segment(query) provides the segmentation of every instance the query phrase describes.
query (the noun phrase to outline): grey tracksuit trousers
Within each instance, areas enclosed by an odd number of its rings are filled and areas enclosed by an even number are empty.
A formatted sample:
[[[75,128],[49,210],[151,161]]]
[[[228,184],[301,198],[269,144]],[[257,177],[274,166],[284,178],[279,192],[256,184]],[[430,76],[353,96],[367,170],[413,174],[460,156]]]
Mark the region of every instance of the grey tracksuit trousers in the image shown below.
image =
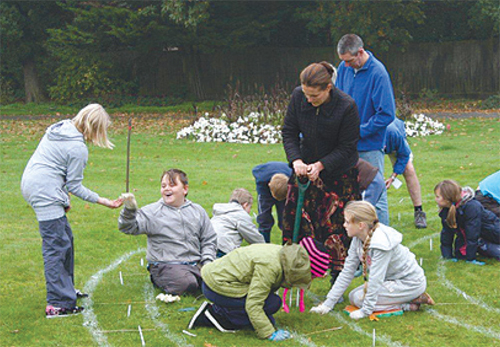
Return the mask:
[[[63,308],[73,308],[76,304],[76,293],[74,287],[74,258],[73,237],[71,228],[66,217],[66,216],[57,219],[39,222],[39,229],[43,241],[42,246],[47,295],[47,304]]]

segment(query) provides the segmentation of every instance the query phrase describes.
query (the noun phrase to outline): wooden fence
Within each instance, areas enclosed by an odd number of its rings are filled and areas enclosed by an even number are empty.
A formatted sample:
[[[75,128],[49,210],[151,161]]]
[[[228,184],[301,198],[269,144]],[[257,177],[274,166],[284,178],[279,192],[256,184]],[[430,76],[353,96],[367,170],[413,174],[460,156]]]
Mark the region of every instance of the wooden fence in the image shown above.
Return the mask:
[[[318,48],[267,48],[249,49],[238,52],[216,51],[210,54],[200,54],[165,50],[161,56],[142,70],[140,81],[142,94],[161,95],[190,93],[201,99],[212,99],[224,97],[227,85],[239,82],[241,92],[252,92],[258,87],[271,88],[278,80],[281,86],[291,89],[298,84],[298,76],[301,70],[310,63],[325,60],[337,65],[339,61],[334,47],[320,47]],[[373,52],[386,66],[390,74],[397,95],[403,92],[409,95],[417,95],[425,90],[442,95],[454,97],[485,97],[499,93],[500,59],[498,38],[482,41],[466,41],[435,43],[411,43],[404,53],[394,47],[387,52]]]

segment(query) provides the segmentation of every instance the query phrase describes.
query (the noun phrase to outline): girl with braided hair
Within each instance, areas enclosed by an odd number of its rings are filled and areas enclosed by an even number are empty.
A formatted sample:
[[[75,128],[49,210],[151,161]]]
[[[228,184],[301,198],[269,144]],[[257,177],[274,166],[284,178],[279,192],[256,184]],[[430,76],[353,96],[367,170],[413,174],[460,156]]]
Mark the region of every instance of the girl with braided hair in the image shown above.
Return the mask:
[[[365,283],[350,292],[349,297],[351,304],[361,309],[349,313],[352,319],[359,319],[367,317],[376,312],[400,309],[407,311],[417,311],[421,304],[434,304],[433,300],[426,292],[426,278],[423,270],[418,264],[413,253],[406,247],[401,244],[403,236],[396,230],[379,222],[373,205],[365,201],[352,201],[347,204],[344,210],[345,221],[344,226],[352,240],[344,267],[337,280],[328,294],[326,301],[310,310],[315,313],[325,314],[333,308],[350,284],[358,267],[362,262]]]

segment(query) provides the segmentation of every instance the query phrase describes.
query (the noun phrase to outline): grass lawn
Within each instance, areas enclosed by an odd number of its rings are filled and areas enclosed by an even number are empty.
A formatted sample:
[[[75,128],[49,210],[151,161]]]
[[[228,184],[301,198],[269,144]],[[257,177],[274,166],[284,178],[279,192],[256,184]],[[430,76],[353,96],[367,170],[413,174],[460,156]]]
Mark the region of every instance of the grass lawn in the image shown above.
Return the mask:
[[[21,196],[19,185],[23,169],[47,126],[59,119],[46,118],[39,120],[0,120],[1,169],[0,192],[2,198],[0,219],[0,346],[141,346],[138,325],[142,328],[146,346],[270,346],[274,343],[257,339],[252,331],[242,331],[235,334],[223,334],[213,329],[196,329],[194,337],[182,334],[193,312],[181,310],[199,307],[203,299],[186,296],[179,303],[167,304],[154,299],[159,292],[150,283],[145,265],[146,236],[126,236],[117,230],[118,210],[112,210],[73,198],[73,207],[68,216],[74,233],[76,254],[75,277],[76,287],[91,293],[91,297],[80,302],[88,308],[84,315],[62,319],[44,319],[45,288],[41,242],[34,213]],[[399,190],[389,189],[390,223],[404,234],[404,244],[410,247],[426,271],[429,292],[438,304],[422,310],[373,322],[366,319],[354,322],[341,311],[346,304],[340,304],[327,316],[315,315],[292,308],[290,315],[280,312],[275,316],[279,327],[293,331],[295,339],[277,344],[291,346],[371,346],[374,328],[377,346],[500,346],[500,262],[488,259],[483,267],[463,263],[446,263],[440,260],[439,243],[440,224],[433,193],[434,184],[448,177],[475,188],[481,179],[499,169],[500,147],[500,119],[479,119],[445,120],[452,128],[443,135],[409,139],[414,153],[414,162],[421,182],[424,207],[428,217],[428,229],[418,230],[413,225],[413,209],[405,185]],[[226,202],[233,188],[244,187],[256,194],[251,171],[254,165],[273,160],[286,160],[282,145],[251,145],[200,143],[175,140],[175,132],[182,124],[163,117],[136,120],[131,144],[131,187],[140,206],[159,200],[159,179],[163,169],[177,167],[187,172],[190,180],[189,199],[202,205],[210,214],[213,203]],[[89,160],[83,184],[105,197],[114,198],[125,191],[126,144],[126,116],[114,121],[110,135],[117,147],[112,151],[89,146]],[[321,300],[329,290],[329,282],[324,280],[315,280],[306,298],[307,309]],[[273,243],[280,243],[280,230],[274,229],[272,236]],[[359,278],[353,282],[351,289],[362,283]],[[323,331],[334,327],[343,327],[334,331]],[[386,173],[391,170],[386,160]]]

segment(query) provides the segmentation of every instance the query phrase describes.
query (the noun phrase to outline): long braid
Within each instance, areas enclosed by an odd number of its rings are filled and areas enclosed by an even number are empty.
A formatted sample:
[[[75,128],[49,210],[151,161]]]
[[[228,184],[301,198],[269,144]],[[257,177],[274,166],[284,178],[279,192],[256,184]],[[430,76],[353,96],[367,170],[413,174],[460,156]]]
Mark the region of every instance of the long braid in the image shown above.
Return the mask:
[[[368,228],[367,235],[363,244],[363,253],[361,258],[362,262],[364,279],[364,290],[363,299],[367,293],[368,283],[368,256],[369,248],[373,234],[379,226],[379,220],[378,220],[375,208],[372,204],[366,201],[349,201],[344,208],[344,215],[350,223],[357,222],[365,223]]]
[[[364,287],[363,300],[367,292],[368,286],[368,266],[367,262],[369,246],[370,246],[371,239],[375,230],[378,226],[379,221],[376,219],[373,224],[373,227],[369,229],[368,234],[363,245],[363,252],[362,259],[363,271]]]

